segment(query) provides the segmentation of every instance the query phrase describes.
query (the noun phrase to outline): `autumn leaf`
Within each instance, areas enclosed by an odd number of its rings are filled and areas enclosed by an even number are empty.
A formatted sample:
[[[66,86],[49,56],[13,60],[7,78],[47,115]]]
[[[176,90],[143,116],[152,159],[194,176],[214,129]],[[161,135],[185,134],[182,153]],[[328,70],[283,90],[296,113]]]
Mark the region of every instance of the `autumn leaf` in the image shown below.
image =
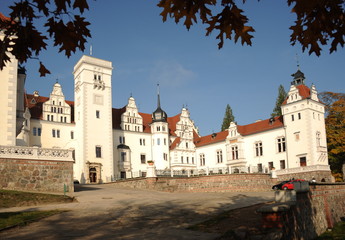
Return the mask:
[[[41,77],[45,77],[46,74],[51,74],[49,70],[41,63],[43,62],[39,62],[40,66],[39,68],[40,76]]]
[[[74,10],[75,8],[79,8],[79,10],[82,14],[86,8],[88,11],[89,7],[86,0],[75,0],[73,6]]]

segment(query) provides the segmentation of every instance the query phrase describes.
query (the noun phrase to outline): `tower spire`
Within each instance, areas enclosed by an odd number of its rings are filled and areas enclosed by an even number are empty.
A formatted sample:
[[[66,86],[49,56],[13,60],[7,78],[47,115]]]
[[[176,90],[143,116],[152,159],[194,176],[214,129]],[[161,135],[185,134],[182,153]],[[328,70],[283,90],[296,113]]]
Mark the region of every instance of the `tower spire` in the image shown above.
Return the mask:
[[[159,82],[157,85],[157,109],[153,112],[152,117],[153,122],[166,122],[167,118],[167,114],[161,109],[160,99]]]
[[[157,108],[160,108],[160,94],[159,83],[157,83]]]

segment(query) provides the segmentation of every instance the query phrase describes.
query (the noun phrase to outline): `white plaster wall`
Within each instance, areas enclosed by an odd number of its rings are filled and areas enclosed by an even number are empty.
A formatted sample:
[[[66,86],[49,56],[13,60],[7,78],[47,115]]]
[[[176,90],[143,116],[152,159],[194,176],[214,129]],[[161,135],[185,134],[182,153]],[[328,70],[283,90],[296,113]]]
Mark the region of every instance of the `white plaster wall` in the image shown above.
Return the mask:
[[[247,167],[251,166],[256,167],[260,164],[262,164],[264,170],[268,166],[268,162],[273,162],[273,166],[277,169],[280,169],[280,160],[285,160],[285,164],[287,165],[286,152],[279,153],[278,151],[277,138],[285,137],[285,133],[283,128],[275,129],[245,136],[243,138],[243,157],[245,158]],[[255,145],[258,142],[262,142],[263,152],[263,156],[256,156],[256,152]]]
[[[162,170],[170,167],[170,160],[169,162],[170,157],[169,144],[170,141],[168,133],[168,124],[165,122],[153,122],[151,126],[152,137],[151,141],[152,151],[152,156],[153,160],[155,163],[156,169],[160,169]],[[167,154],[167,160],[164,160],[163,156],[163,152]],[[160,131],[157,131],[157,127],[160,127]],[[158,138],[160,142],[158,146]],[[163,126],[165,129],[165,131],[163,131]]]
[[[17,95],[17,79],[18,61],[12,56],[10,56],[12,62],[7,62],[7,66],[0,72],[0,77],[2,85],[0,89],[0,145],[11,146],[16,146],[16,117]]]
[[[76,106],[75,104],[75,118],[77,135],[81,140],[78,144],[77,154],[78,164],[78,171],[77,175],[81,175],[89,172],[85,165],[86,162],[97,163],[102,163],[101,177],[103,182],[109,182],[114,178],[113,167],[113,148],[112,123],[112,110],[111,80],[112,66],[111,62],[87,56],[83,56],[78,62],[74,69]],[[100,75],[104,84],[104,88],[95,87],[94,78],[94,74]],[[102,151],[101,159],[96,157],[96,146],[101,147]],[[99,119],[96,115],[96,111],[99,111]]]
[[[131,170],[133,174],[137,174],[139,172],[146,172],[147,168],[147,161],[152,159],[151,138],[151,134],[147,133],[131,131],[125,131],[117,129],[113,131],[114,154],[114,158],[115,170],[114,168],[116,178],[120,178],[120,169],[118,169],[118,164],[120,161],[120,150],[117,149],[117,146],[121,144],[120,141],[120,137],[125,137],[125,144],[130,148],[130,152]],[[140,155],[145,153],[146,157],[146,162],[142,165]],[[140,145],[140,139],[145,139],[145,145]]]
[[[196,158],[197,168],[199,169],[214,168],[223,168],[227,167],[227,162],[225,139],[224,141],[199,147],[196,150]],[[217,163],[217,150],[222,150],[223,158],[223,162],[221,163]],[[205,166],[200,166],[200,154],[205,154]]]

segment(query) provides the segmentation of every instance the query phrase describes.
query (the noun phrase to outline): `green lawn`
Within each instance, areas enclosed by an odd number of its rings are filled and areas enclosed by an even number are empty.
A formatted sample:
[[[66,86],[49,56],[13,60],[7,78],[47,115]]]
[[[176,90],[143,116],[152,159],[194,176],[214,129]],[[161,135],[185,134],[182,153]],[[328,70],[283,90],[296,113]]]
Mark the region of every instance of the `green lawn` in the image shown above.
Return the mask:
[[[0,208],[18,207],[21,206],[30,206],[42,204],[59,203],[64,203],[73,202],[74,200],[75,199],[67,196],[50,194],[24,192],[8,190],[0,190]]]
[[[40,211],[20,212],[10,212],[0,213],[0,230],[10,227],[15,226],[22,226],[34,221],[36,221],[42,218],[46,217],[63,212],[62,210],[51,210],[49,211]]]
[[[60,203],[64,203],[73,202],[75,199],[67,196],[50,194],[36,193],[25,192],[6,190],[0,190],[0,208],[5,208],[25,206],[33,206],[43,204]],[[18,212],[10,212],[0,213],[0,230],[9,227],[21,225],[25,225],[33,221],[36,221],[42,218],[46,217],[63,212],[62,210],[51,210],[49,211],[40,211]]]
[[[345,223],[344,221],[336,224],[334,228],[330,231],[327,231],[319,236],[317,239],[318,240],[329,240],[333,239],[338,240],[344,240],[345,238]]]

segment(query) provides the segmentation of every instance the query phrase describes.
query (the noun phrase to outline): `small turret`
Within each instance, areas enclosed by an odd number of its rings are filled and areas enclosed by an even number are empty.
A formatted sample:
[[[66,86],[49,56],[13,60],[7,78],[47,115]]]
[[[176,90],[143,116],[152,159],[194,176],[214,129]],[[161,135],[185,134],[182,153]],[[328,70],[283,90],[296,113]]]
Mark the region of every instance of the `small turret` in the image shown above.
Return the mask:
[[[153,112],[152,117],[152,122],[167,122],[167,115],[165,111],[161,109],[160,102],[159,85],[158,83],[157,86],[157,92],[158,90],[157,97],[158,97],[157,100],[157,109]]]

